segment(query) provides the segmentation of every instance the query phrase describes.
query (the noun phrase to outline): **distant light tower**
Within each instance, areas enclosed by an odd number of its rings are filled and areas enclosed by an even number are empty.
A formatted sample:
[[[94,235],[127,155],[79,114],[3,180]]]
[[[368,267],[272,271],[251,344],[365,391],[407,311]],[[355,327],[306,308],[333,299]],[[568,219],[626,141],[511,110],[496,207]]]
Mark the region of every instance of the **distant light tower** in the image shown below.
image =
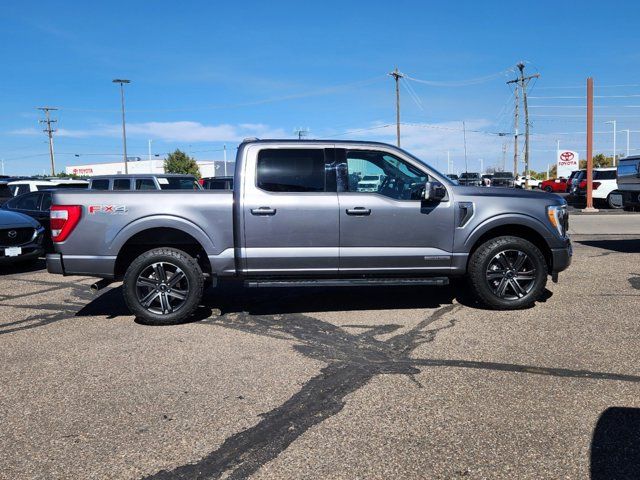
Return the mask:
[[[483,161],[483,159],[479,159],[480,165],[480,173],[482,174],[484,170]]]
[[[123,79],[114,79],[113,83],[120,83],[121,97],[122,120],[123,142],[123,154],[125,170],[125,174],[128,174],[127,151],[126,140],[125,111],[125,103],[124,88],[124,84],[129,84],[131,80]]]
[[[611,120],[613,121],[606,121],[605,124],[613,124],[613,166],[616,166],[616,138],[617,134],[616,129],[616,124],[617,124],[616,120]]]
[[[626,130],[621,130],[621,132],[626,132],[626,156],[628,157],[630,154],[630,129],[624,129]]]

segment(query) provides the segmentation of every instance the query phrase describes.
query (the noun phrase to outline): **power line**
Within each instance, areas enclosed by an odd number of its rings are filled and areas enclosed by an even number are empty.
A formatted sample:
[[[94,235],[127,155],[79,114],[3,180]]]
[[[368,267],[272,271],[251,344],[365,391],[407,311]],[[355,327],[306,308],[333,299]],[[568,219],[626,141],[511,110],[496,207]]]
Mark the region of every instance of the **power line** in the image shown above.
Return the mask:
[[[449,81],[438,81],[418,79],[405,74],[406,78],[413,81],[435,87],[461,87],[474,85],[486,82],[506,75],[514,71],[513,66],[499,72],[481,77],[474,78],[470,79]]]

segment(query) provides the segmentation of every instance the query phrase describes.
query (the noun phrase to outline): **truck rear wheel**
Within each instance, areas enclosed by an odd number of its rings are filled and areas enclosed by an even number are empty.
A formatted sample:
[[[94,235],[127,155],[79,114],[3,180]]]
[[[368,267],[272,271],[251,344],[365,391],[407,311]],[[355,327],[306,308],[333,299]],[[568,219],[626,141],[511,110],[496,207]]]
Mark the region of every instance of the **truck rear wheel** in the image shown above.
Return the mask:
[[[546,285],[548,271],[546,261],[543,254],[534,244],[520,237],[503,236],[489,240],[483,244],[473,253],[469,262],[468,274],[472,290],[482,303],[494,309],[519,309],[531,306],[541,295]]]
[[[144,323],[154,325],[167,325],[181,323],[193,312],[198,305],[202,297],[204,278],[202,271],[196,260],[185,252],[172,248],[156,248],[140,255],[131,263],[126,272],[123,283],[124,299],[129,309]]]

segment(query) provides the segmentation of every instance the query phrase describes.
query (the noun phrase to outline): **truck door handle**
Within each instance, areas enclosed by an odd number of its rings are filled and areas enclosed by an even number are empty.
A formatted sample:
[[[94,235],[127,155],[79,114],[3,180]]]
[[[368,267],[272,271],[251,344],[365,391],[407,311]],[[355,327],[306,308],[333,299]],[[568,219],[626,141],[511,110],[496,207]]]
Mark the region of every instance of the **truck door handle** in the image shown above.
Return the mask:
[[[275,215],[277,210],[269,207],[258,207],[260,208],[255,208],[250,210],[253,215],[260,216],[268,216]]]
[[[346,213],[347,215],[356,216],[367,216],[371,214],[371,210],[363,207],[357,207],[350,209],[346,209]]]

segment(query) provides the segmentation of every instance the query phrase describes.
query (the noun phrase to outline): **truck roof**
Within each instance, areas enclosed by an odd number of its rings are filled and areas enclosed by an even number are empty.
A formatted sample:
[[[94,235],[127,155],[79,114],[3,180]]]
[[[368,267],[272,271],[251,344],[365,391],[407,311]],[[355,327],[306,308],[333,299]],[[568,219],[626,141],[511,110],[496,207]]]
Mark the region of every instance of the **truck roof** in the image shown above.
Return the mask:
[[[290,139],[263,139],[251,138],[242,140],[241,145],[254,144],[256,143],[261,144],[270,144],[270,143],[299,145],[314,144],[325,144],[329,143],[337,145],[359,145],[363,146],[374,145],[399,149],[399,147],[383,142],[355,140],[351,140],[319,139],[308,140]]]
[[[93,175],[87,178],[92,179],[112,178],[135,177],[190,177],[195,178],[192,174],[179,174],[169,173],[165,174],[153,173],[130,173],[126,174],[122,174],[113,174]]]

